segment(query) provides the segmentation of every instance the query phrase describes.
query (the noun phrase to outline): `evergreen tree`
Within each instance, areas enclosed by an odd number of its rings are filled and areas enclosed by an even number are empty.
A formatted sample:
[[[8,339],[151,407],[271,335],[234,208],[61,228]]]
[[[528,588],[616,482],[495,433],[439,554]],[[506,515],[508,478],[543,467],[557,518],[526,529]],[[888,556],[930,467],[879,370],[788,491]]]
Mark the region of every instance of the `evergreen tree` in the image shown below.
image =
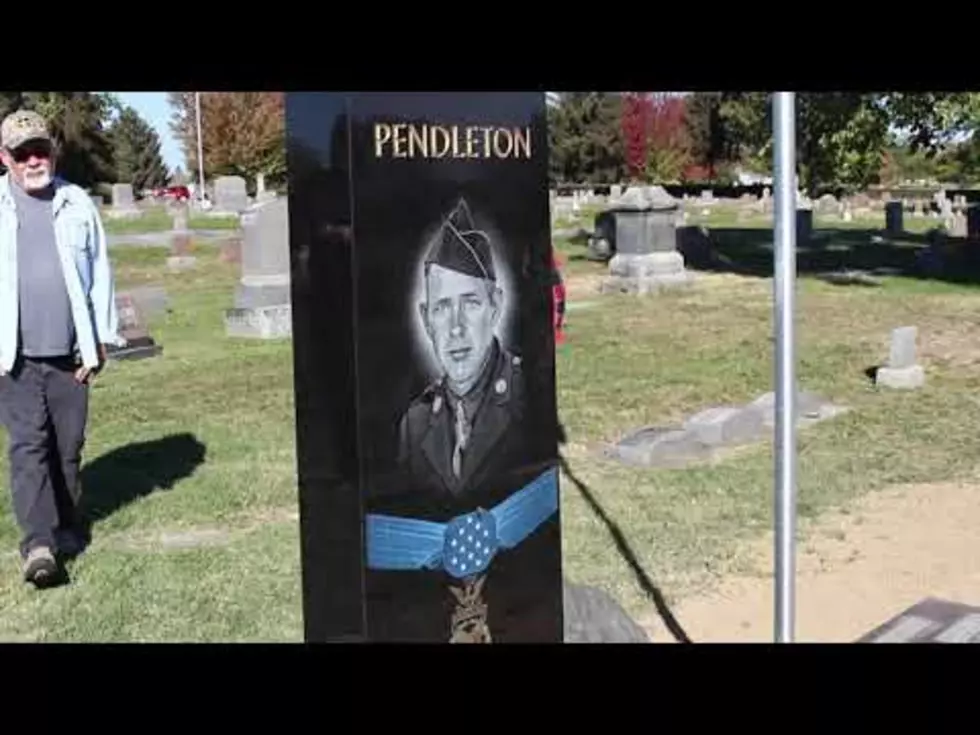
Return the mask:
[[[125,183],[131,183],[135,192],[166,186],[169,176],[160,151],[161,145],[158,133],[130,107],[124,107],[109,129],[109,136],[112,146],[115,169],[115,181]]]

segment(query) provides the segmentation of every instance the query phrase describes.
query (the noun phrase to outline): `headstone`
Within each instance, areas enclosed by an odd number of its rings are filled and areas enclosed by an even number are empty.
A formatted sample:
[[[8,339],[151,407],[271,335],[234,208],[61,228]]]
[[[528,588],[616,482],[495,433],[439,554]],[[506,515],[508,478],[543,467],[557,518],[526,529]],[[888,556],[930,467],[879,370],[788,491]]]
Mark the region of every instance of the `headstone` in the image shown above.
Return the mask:
[[[564,634],[556,406],[547,187],[548,155],[544,93],[286,93],[297,428],[302,528],[305,634],[307,641],[562,642]],[[472,387],[485,398],[475,403],[456,399]]]
[[[169,310],[170,302],[165,288],[161,286],[148,285],[131,288],[127,292],[132,298],[140,314],[147,319],[151,319]]]
[[[887,365],[879,367],[876,373],[875,380],[876,384],[895,389],[914,389],[922,386],[925,378],[924,371],[921,365],[917,364],[916,349],[917,328],[913,326],[905,326],[893,330],[891,337],[889,359]]]
[[[173,228],[171,236],[171,253],[167,260],[168,269],[175,271],[179,271],[193,268],[196,264],[196,257],[191,254],[191,238],[189,227],[188,207],[184,204],[175,208],[173,214]]]
[[[980,607],[929,597],[912,606],[900,614],[861,637],[856,643],[980,643]]]
[[[135,203],[132,185],[128,183],[117,183],[112,185],[112,205],[108,213],[112,217],[138,217],[142,215],[142,211],[137,207]]]
[[[809,243],[812,237],[813,225],[813,210],[808,207],[799,207],[796,211],[796,243],[803,244]]]
[[[214,186],[214,198],[215,210],[224,213],[242,213],[248,206],[248,199],[245,179],[239,176],[223,176],[216,179]]]
[[[612,185],[610,188],[610,198],[613,202],[619,199],[623,194],[623,187],[620,185]]]
[[[594,587],[574,584],[566,582],[564,588],[564,616],[565,624],[564,643],[649,643],[649,637],[645,630],[631,618],[621,606],[609,595],[603,591]]]
[[[146,327],[145,318],[137,300],[131,292],[121,291],[116,294],[115,300],[118,316],[118,331],[120,335],[126,342],[125,347],[107,347],[107,358],[116,360],[133,359],[142,359],[156,356],[162,352],[162,347],[151,338]]]
[[[951,237],[964,238],[968,237],[968,227],[967,216],[962,210],[955,210],[950,217],[950,232]]]
[[[895,236],[900,235],[904,231],[902,202],[897,201],[888,201],[885,206],[886,233],[891,236]]]
[[[614,254],[609,263],[609,273],[600,287],[604,292],[619,292],[646,294],[670,287],[688,285],[692,279],[686,270],[683,257],[677,248],[676,213],[680,204],[660,186],[630,188],[618,203],[609,210],[615,218],[615,233]]]
[[[288,199],[280,198],[257,207],[242,217],[243,241],[241,252],[241,278],[235,294],[235,306],[226,313],[226,332],[228,336],[273,339],[289,337],[291,314]]]
[[[966,210],[967,228],[967,237],[972,241],[980,240],[980,205],[974,204],[968,206]]]
[[[264,174],[260,173],[256,175],[256,195],[258,196],[266,191],[265,182],[265,178]]]

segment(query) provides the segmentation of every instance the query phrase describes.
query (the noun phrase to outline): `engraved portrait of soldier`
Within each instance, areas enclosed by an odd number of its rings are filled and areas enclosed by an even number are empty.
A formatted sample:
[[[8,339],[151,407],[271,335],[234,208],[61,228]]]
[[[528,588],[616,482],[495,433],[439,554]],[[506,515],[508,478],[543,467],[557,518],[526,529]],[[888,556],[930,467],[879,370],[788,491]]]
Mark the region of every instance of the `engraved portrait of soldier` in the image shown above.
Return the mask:
[[[395,425],[397,474],[384,483],[399,490],[386,498],[383,511],[369,512],[366,518],[368,621],[376,640],[438,640],[460,642],[554,641],[561,638],[561,589],[557,475],[542,418],[535,420],[523,361],[507,317],[520,310],[519,295],[507,272],[507,242],[494,242],[491,228],[478,228],[468,200],[459,197],[439,221],[435,235],[424,241],[415,289],[410,295],[408,319],[417,320],[417,354],[427,356],[423,386],[411,394]]]
[[[420,489],[462,497],[477,490],[487,474],[507,466],[510,446],[520,433],[525,389],[520,357],[504,347],[498,333],[510,294],[504,292],[494,265],[493,246],[487,233],[476,228],[467,202],[461,198],[437,233],[426,254],[423,269],[422,301],[418,305],[419,317],[439,371],[439,377],[416,396],[401,419],[399,427],[399,462]]]

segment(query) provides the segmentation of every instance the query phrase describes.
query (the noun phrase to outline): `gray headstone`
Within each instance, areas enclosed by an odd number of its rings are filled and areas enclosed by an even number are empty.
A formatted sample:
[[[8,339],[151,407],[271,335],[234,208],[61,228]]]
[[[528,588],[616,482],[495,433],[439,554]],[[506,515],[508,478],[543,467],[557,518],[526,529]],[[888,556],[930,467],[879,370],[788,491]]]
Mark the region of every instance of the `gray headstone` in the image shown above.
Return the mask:
[[[918,388],[924,384],[925,376],[924,369],[916,361],[916,349],[917,327],[909,326],[893,330],[891,338],[888,364],[879,368],[875,375],[875,384],[894,389],[910,390]]]
[[[166,290],[160,286],[143,286],[133,288],[128,292],[134,301],[140,313],[149,319],[165,312],[169,307],[169,299]]]
[[[729,445],[756,439],[764,430],[764,422],[761,412],[745,408],[728,406],[709,408],[690,417],[683,426],[701,441],[709,445]]]
[[[926,598],[860,638],[856,643],[980,643],[980,607],[933,598]]]
[[[130,209],[135,206],[134,195],[132,185],[127,183],[117,183],[112,185],[112,206],[117,209]]]
[[[115,218],[118,217],[123,218],[138,217],[142,215],[142,211],[136,206],[133,193],[132,185],[127,183],[117,183],[112,185],[112,204],[110,208],[107,212],[107,216]]]
[[[243,237],[241,252],[241,278],[236,293],[235,308],[228,313],[226,320],[227,334],[235,336],[250,336],[262,338],[276,338],[288,336],[290,329],[290,279],[288,199],[283,197],[259,205],[242,217]]]
[[[565,630],[564,639],[566,643],[650,643],[649,637],[645,630],[633,620],[613,598],[601,590],[587,586],[572,584],[566,581],[564,585],[564,622]]]
[[[917,328],[913,326],[905,326],[893,330],[891,336],[890,349],[888,367],[895,368],[907,368],[916,364],[916,350]]]
[[[216,179],[214,186],[214,197],[215,207],[218,211],[238,213],[243,212],[248,206],[248,199],[245,179],[239,176],[223,176]]]
[[[602,290],[642,294],[653,292],[666,287],[689,285],[691,279],[684,266],[684,259],[678,250],[676,223],[679,202],[661,187],[630,187],[621,199],[609,210],[615,220],[614,255],[609,262],[609,274],[602,285]]]

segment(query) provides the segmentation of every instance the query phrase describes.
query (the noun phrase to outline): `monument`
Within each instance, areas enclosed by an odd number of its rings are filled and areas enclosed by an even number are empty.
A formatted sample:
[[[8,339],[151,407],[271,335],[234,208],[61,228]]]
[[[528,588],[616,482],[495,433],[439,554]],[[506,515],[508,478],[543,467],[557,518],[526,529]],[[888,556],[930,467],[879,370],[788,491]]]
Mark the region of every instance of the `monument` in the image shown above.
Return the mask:
[[[933,597],[927,597],[858,639],[857,643],[980,643],[980,607]]]
[[[291,313],[289,275],[289,233],[288,202],[284,197],[258,205],[242,217],[243,237],[240,253],[241,277],[235,293],[235,306],[225,312],[226,335],[233,337],[269,339],[289,338],[291,329]]]
[[[116,294],[115,300],[118,316],[118,332],[126,341],[125,346],[119,347],[112,346],[107,348],[107,358],[116,360],[133,359],[143,359],[156,356],[162,352],[162,347],[156,343],[148,333],[142,308],[135,294],[127,291],[121,291]]]
[[[545,94],[541,93],[286,93],[293,342],[305,631],[307,641],[475,643],[562,642],[564,633],[558,466]]]

